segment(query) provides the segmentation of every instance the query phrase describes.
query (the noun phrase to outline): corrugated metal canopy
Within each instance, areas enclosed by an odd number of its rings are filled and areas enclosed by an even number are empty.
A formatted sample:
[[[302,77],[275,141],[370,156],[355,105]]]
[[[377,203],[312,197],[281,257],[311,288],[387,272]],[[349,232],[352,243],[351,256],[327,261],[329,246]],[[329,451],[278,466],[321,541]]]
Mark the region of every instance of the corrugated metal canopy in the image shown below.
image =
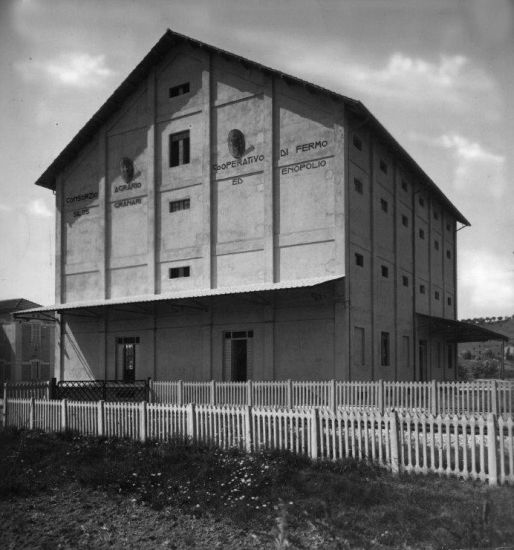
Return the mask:
[[[305,86],[312,90],[343,101],[348,109],[357,115],[363,118],[364,122],[374,125],[378,132],[401,157],[407,168],[413,171],[434,194],[443,205],[448,208],[459,222],[469,226],[469,222],[405,150],[365,106],[359,101],[271,68],[265,66],[232,53],[178,33],[168,29],[157,43],[100,108],[82,128],[39,178],[35,184],[55,191],[56,185],[56,177],[78,154],[83,147],[92,139],[109,117],[119,109],[121,105],[149,74],[154,65],[162,59],[169,52],[170,48],[181,42],[190,44],[195,47],[204,48],[214,53],[234,59],[247,66],[262,70],[275,75],[290,83]]]
[[[442,336],[447,341],[456,343],[485,341],[492,340],[499,340],[508,341],[509,337],[503,334],[473,324],[460,321],[437,317],[421,314],[417,314],[419,321],[418,327],[423,328],[428,327],[431,336],[436,335]]]
[[[337,276],[331,276],[274,283],[243,285],[232,287],[224,287],[213,289],[194,289],[163,294],[148,295],[144,295],[98,300],[86,301],[52,305],[18,311],[14,313],[14,317],[25,317],[32,314],[52,312],[63,312],[71,310],[85,309],[118,305],[145,303],[218,296],[281,290],[287,289],[313,287],[328,282],[338,280],[344,278],[338,274]]]

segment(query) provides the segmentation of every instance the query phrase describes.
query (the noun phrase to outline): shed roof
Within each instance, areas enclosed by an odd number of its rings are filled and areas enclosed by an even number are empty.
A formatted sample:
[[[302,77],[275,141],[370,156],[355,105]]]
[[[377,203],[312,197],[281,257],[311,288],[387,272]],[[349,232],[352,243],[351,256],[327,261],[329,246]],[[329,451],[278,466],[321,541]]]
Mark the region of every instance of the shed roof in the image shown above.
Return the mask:
[[[67,165],[93,137],[110,116],[117,110],[125,99],[133,92],[143,79],[147,77],[153,66],[165,56],[171,48],[181,42],[190,44],[236,60],[247,65],[270,73],[294,83],[307,87],[322,94],[326,94],[343,101],[349,110],[362,117],[376,128],[389,144],[400,156],[405,164],[416,176],[421,178],[424,183],[443,205],[448,208],[459,222],[465,225],[471,225],[468,221],[430,178],[367,108],[359,101],[252,61],[227,51],[175,32],[168,29],[157,43],[100,108],[83,127],[37,180],[35,184],[55,191],[57,174],[63,170]]]
[[[195,289],[159,294],[141,295],[107,299],[99,299],[46,306],[17,311],[14,317],[25,317],[37,314],[55,312],[63,312],[74,310],[118,305],[147,303],[189,299],[195,299],[206,297],[233,295],[258,292],[311,287],[343,278],[339,275],[306,279],[286,281],[275,283],[267,283],[240,285],[233,287]]]
[[[421,326],[427,327],[432,335],[441,335],[446,341],[458,343],[497,340],[508,341],[509,337],[504,334],[481,327],[477,325],[460,321],[438,317],[421,314],[417,314]]]

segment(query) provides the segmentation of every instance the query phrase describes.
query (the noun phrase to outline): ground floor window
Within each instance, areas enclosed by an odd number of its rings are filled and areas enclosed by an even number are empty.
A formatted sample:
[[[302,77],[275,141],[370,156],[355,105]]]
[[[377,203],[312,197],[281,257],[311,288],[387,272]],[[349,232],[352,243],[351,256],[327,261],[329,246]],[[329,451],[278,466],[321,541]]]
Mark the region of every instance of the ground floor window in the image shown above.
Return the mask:
[[[232,381],[245,381],[251,378],[251,373],[253,350],[253,330],[247,331],[232,331],[224,333],[224,373],[225,379]]]
[[[117,373],[117,377],[122,379],[125,382],[134,382],[136,378],[136,366],[137,348],[140,342],[139,337],[118,337],[116,340],[116,353]]]

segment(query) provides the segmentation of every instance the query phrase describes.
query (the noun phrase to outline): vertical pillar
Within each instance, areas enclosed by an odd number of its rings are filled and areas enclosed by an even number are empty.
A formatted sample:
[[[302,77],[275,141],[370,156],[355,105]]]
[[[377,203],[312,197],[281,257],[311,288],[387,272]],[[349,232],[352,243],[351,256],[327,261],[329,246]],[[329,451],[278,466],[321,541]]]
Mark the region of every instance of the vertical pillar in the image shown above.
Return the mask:
[[[56,224],[55,233],[56,237],[55,248],[55,300],[57,304],[64,302],[64,283],[63,270],[64,260],[63,247],[65,222],[63,209],[64,205],[64,182],[61,176],[56,178],[55,186],[56,208]]]
[[[270,73],[265,76],[263,105],[264,119],[263,123],[264,133],[264,137],[263,152],[264,156],[263,171],[264,201],[264,278],[265,282],[274,282],[275,276],[274,256],[275,252],[274,233],[274,175],[275,169],[274,152],[276,149],[274,124],[279,124],[278,115],[274,115],[274,78]]]
[[[100,131],[98,136],[97,151],[98,172],[99,176],[98,183],[98,215],[97,222],[100,242],[98,248],[100,251],[100,255],[98,259],[98,269],[99,275],[98,282],[99,286],[97,290],[99,297],[108,298],[107,287],[107,250],[108,246],[107,231],[107,221],[108,203],[110,194],[107,188],[108,182],[107,151],[107,133],[104,125]]]
[[[147,438],[147,404],[145,400],[139,404],[139,421],[140,419],[139,431],[140,441],[145,442]]]
[[[67,399],[62,399],[61,402],[61,429],[62,431],[66,431],[68,427],[68,414]]]
[[[156,275],[156,264],[158,260],[158,252],[156,249],[158,241],[157,237],[157,229],[160,224],[159,208],[158,206],[159,198],[156,189],[156,169],[157,157],[155,144],[156,140],[156,77],[155,70],[152,70],[147,79],[147,110],[148,114],[147,131],[146,170],[147,202],[147,225],[148,251],[147,262],[148,273],[147,286],[149,294],[155,294],[158,290]]]
[[[202,87],[203,99],[202,108],[203,130],[202,167],[203,203],[203,234],[202,255],[203,261],[201,286],[204,288],[212,288],[216,286],[216,282],[215,273],[213,273],[213,239],[214,239],[212,223],[212,175],[211,160],[212,156],[211,152],[212,144],[212,104],[211,75],[212,69],[211,54],[205,51],[205,66],[202,72]]]
[[[101,400],[97,402],[97,435],[100,437],[104,436],[105,432],[105,413],[104,402],[105,401]]]

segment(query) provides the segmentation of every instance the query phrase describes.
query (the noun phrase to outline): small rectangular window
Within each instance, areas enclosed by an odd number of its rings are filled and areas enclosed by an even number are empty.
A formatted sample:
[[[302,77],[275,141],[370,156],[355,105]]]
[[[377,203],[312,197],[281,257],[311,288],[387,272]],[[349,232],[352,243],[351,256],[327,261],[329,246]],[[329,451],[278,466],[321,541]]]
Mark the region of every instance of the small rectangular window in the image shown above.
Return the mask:
[[[360,194],[363,194],[363,184],[361,180],[357,178],[354,178],[354,187],[356,192]]]
[[[171,213],[179,211],[184,210],[190,209],[190,200],[188,197],[187,199],[183,199],[174,201],[170,201],[169,206],[169,212]]]
[[[384,199],[382,197],[381,202],[381,209],[385,212],[387,213],[388,211],[388,202]]]
[[[439,291],[435,291],[434,297],[435,295],[435,300],[439,300],[440,299],[440,295]]]
[[[169,98],[173,98],[190,92],[190,86],[189,82],[188,82],[172,87],[169,88]]]
[[[434,241],[434,246],[435,250],[439,250],[439,241],[437,240]]]
[[[419,197],[418,201],[420,206],[423,207],[424,207],[425,203],[425,201],[423,197]]]
[[[452,251],[448,250],[447,249],[446,254],[447,259],[451,259],[451,252]]]
[[[402,225],[406,227],[408,227],[408,221],[409,221],[407,216],[406,215],[402,215]]]
[[[381,171],[385,174],[387,174],[388,170],[388,166],[386,162],[382,159],[381,158],[379,165]]]
[[[439,219],[439,215],[437,211],[435,209],[433,212],[433,216],[435,220],[438,220]]]
[[[419,289],[420,293],[421,294],[425,294],[426,291],[425,286],[426,285],[420,285]]]
[[[447,299],[447,305],[450,306],[452,305],[452,299],[453,298],[449,297]]]
[[[409,280],[407,276],[402,276],[402,280],[403,286],[408,287],[409,285]]]
[[[360,253],[355,253],[355,262],[357,266],[363,267],[364,263],[364,259],[363,255],[359,254]]]
[[[406,192],[408,191],[408,183],[404,180],[402,180],[401,183],[402,190]]]
[[[390,366],[390,334],[387,332],[381,332],[381,366]]]
[[[176,278],[189,277],[190,275],[190,266],[180,266],[182,267],[169,268],[169,278],[172,279]]]
[[[424,239],[425,238],[425,234],[423,229],[419,229],[419,237],[420,239]]]
[[[190,161],[190,141],[189,130],[174,134],[170,134],[169,139],[169,166],[173,167],[184,164],[188,164]]]
[[[381,271],[382,277],[387,278],[388,278],[389,274],[388,267],[384,265],[381,266]]]
[[[353,137],[353,143],[354,147],[360,151],[362,151],[362,147],[363,145],[362,141],[358,135],[354,134]]]

